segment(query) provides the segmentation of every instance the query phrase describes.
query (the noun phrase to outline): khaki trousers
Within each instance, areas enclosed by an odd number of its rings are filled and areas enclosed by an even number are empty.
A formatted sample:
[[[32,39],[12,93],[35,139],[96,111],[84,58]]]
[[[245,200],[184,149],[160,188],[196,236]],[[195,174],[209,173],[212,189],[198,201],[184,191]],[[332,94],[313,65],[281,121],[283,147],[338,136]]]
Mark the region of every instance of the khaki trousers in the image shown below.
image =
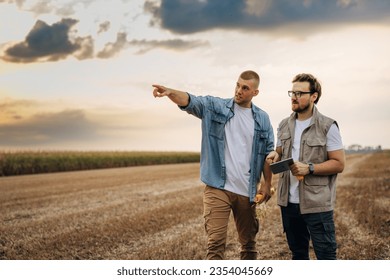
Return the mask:
[[[206,259],[224,259],[229,218],[231,211],[233,212],[236,227],[241,248],[240,257],[242,259],[257,259],[256,240],[256,235],[259,230],[259,223],[256,214],[256,209],[254,204],[251,204],[248,197],[236,194],[228,191],[206,186],[204,190],[204,195],[203,199],[204,205],[205,230],[207,235],[207,252]]]

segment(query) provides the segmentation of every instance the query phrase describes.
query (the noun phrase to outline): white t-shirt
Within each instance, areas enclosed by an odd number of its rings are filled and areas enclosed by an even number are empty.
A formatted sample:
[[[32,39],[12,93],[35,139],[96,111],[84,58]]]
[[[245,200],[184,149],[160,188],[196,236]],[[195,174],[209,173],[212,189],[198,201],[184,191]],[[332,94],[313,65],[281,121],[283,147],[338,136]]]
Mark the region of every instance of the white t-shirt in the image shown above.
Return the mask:
[[[299,161],[300,147],[301,137],[302,133],[310,124],[311,118],[303,121],[296,120],[295,128],[294,141],[292,147],[292,157],[294,161]],[[341,137],[340,132],[336,124],[332,124],[327,134],[327,151],[333,151],[343,149],[342,141]],[[294,177],[290,171],[290,179],[289,198],[289,202],[294,203],[299,203],[299,190],[298,188],[299,182],[295,176]],[[277,142],[277,146],[280,147],[282,142],[278,138]]]
[[[226,175],[225,189],[234,193],[245,196],[249,196],[248,190],[250,173],[250,163],[254,132],[254,121],[251,108],[245,108],[235,104],[234,107],[234,116],[229,120],[225,126],[225,153]]]

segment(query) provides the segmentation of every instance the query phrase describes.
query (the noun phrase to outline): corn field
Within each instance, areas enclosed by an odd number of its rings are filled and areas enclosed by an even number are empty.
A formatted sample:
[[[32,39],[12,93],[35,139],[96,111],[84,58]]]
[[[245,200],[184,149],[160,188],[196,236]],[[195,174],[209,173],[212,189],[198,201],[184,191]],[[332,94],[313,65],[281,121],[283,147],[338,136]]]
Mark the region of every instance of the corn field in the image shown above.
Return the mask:
[[[200,158],[200,154],[195,152],[139,152],[135,151],[131,152],[98,152],[87,152],[83,151],[79,152],[71,151],[33,151],[3,152],[0,151],[0,176],[6,176],[32,174],[71,171],[111,168],[161,164],[199,162]]]

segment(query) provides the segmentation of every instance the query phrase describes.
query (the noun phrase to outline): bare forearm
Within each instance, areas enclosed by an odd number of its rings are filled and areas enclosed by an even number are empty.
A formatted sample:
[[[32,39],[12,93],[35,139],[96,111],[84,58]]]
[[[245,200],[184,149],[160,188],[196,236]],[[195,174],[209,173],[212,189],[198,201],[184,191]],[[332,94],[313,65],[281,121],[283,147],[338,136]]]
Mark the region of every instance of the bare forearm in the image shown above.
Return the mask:
[[[264,163],[263,175],[265,184],[270,186],[272,181],[272,172],[269,164],[266,160]]]
[[[171,99],[171,101],[180,106],[187,106],[189,102],[189,98],[188,93],[182,91],[176,90],[171,89],[171,93],[167,96]]]
[[[345,155],[344,150],[338,150],[329,152],[328,153],[328,160],[321,163],[313,163],[314,171],[313,175],[325,176],[340,173],[343,171],[345,164]],[[308,162],[295,162],[291,167],[292,174],[296,176],[298,175],[303,176],[310,174],[309,166]]]
[[[336,174],[342,172],[344,168],[344,164],[343,163],[339,161],[334,159],[330,159],[322,163],[316,164],[314,164],[314,174],[317,175],[323,175],[323,176]]]

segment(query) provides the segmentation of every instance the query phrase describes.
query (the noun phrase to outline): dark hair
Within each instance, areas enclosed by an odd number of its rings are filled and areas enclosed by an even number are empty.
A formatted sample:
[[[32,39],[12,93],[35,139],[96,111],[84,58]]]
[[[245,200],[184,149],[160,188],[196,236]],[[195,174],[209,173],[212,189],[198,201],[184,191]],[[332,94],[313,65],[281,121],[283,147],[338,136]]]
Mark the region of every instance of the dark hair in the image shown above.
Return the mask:
[[[242,72],[240,76],[243,80],[249,80],[254,79],[256,82],[256,87],[257,89],[260,83],[260,79],[259,75],[255,72],[251,70],[247,70],[247,71]]]
[[[313,102],[317,104],[320,98],[322,93],[321,90],[321,85],[319,81],[312,75],[310,74],[302,73],[297,75],[296,75],[292,81],[293,83],[296,82],[309,82],[310,86],[310,90],[312,93],[317,92],[318,94],[317,99]]]

